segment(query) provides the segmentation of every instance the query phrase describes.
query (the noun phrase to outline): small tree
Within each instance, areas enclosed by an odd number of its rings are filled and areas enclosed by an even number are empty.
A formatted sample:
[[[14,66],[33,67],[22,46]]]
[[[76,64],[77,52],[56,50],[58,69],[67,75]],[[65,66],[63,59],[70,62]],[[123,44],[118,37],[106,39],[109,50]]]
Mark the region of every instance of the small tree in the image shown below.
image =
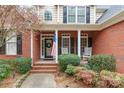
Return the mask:
[[[19,32],[24,33],[25,30],[30,28],[30,27],[38,22],[38,18],[36,8],[36,6],[29,6],[31,7],[23,6],[17,6],[5,5],[1,5],[0,8],[0,47],[4,45],[6,41],[7,41],[13,37],[14,35],[15,37],[15,34],[11,35],[12,33],[17,32],[15,33]]]

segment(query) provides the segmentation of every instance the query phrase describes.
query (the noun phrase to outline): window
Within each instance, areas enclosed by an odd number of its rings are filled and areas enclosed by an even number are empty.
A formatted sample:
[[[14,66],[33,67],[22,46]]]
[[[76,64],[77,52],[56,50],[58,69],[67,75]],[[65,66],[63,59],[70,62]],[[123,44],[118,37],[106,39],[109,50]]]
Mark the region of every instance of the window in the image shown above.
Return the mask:
[[[17,51],[16,53],[17,49],[16,42],[16,35],[14,33],[11,37],[10,35],[11,39],[7,40],[6,43],[6,54],[9,55],[16,55]],[[7,37],[7,39],[8,39],[8,38]]]
[[[63,23],[90,23],[90,7],[88,6],[64,6],[63,9]]]
[[[80,23],[85,23],[85,7],[77,7],[77,22]]]
[[[70,34],[69,33],[65,33],[63,34],[62,35],[62,54],[69,54],[70,52]]]
[[[73,7],[68,7],[68,23],[75,23],[76,21],[76,7],[71,6]]]
[[[47,21],[52,21],[52,15],[51,11],[45,11],[44,16],[44,20]]]
[[[81,36],[81,55],[83,56],[85,46],[86,47],[88,47],[88,34],[86,33],[82,33]]]
[[[20,32],[17,36],[17,54],[21,55],[22,53],[22,34]]]

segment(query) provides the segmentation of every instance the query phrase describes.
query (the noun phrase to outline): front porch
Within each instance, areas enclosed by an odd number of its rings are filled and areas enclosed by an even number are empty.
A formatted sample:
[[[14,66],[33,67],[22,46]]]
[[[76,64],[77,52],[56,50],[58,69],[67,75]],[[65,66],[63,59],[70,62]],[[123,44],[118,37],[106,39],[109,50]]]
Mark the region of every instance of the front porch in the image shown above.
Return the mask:
[[[94,32],[88,31],[83,31],[79,30],[75,31],[68,31],[56,30],[54,31],[38,31],[32,32],[32,46],[31,46],[32,48],[31,53],[33,60],[33,65],[36,61],[37,64],[37,62],[42,63],[58,63],[58,56],[61,54],[75,54],[79,56],[81,59],[83,63],[84,58],[92,55],[93,54],[92,49],[92,43],[94,35]],[[56,52],[55,56],[51,56],[52,47],[53,43],[53,39],[55,34],[56,34]]]

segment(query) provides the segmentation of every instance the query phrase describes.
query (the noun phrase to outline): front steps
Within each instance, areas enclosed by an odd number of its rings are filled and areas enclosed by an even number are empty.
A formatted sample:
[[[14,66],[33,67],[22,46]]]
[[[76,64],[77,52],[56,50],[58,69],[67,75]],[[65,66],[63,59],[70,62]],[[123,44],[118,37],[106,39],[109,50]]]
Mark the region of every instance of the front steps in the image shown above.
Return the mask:
[[[31,73],[57,73],[58,64],[56,63],[46,63],[48,62],[44,63],[41,63],[37,62],[39,63],[34,63],[33,67],[32,68]]]

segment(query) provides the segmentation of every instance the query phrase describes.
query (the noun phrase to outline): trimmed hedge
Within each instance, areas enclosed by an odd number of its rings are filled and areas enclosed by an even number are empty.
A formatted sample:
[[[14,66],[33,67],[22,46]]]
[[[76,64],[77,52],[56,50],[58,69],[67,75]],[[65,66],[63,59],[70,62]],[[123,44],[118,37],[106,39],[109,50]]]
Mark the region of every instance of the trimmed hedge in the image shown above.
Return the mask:
[[[116,61],[114,56],[112,55],[95,55],[91,56],[88,60],[88,65],[91,67],[89,68],[95,71],[99,72],[103,70],[114,71],[116,70]]]
[[[67,65],[67,69],[65,71],[66,74],[70,75],[74,75],[76,73],[76,69],[75,66],[69,65]]]
[[[16,59],[17,63],[17,69],[19,73],[24,74],[30,70],[31,68],[31,60],[32,62],[31,58],[18,58]]]
[[[26,73],[27,72],[31,69],[31,63],[32,59],[30,58],[17,58],[15,59],[10,59],[8,60],[0,59],[0,65],[3,64],[11,65],[10,66],[11,70],[13,70],[22,74]]]
[[[64,72],[66,69],[68,64],[70,64],[74,66],[78,66],[80,63],[80,59],[77,55],[73,54],[63,54],[65,55],[60,55],[58,59],[59,61],[60,70]]]
[[[0,67],[0,81],[4,79],[9,76],[11,72],[10,65],[5,64],[1,64]]]

